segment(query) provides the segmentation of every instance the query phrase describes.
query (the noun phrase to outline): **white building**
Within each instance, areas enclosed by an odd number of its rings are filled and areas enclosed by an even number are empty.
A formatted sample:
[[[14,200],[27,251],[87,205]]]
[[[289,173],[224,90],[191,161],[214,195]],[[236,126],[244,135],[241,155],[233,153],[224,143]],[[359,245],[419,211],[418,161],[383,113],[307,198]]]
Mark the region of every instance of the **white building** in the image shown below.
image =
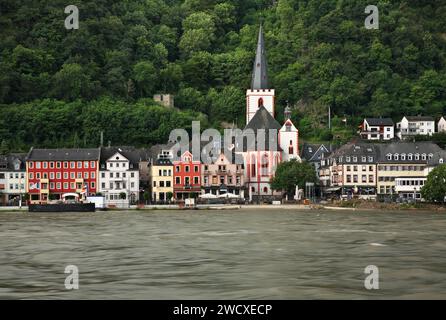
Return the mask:
[[[26,192],[26,169],[25,160],[26,154],[12,154],[5,156],[0,156],[0,205],[19,205],[19,201],[23,199],[23,196]]]
[[[441,117],[438,123],[438,131],[439,133],[443,133],[446,132],[446,119],[445,121],[444,117]]]
[[[133,204],[136,204],[139,200],[139,195],[140,191],[139,186],[139,154],[135,149],[113,148],[101,148],[101,153],[99,175],[99,183],[98,192],[102,194],[105,198],[105,203],[107,207],[111,207],[126,208]]]
[[[405,139],[412,136],[421,135],[427,135],[432,136],[435,132],[435,122],[434,118],[426,116],[415,116],[413,117],[403,117],[402,121],[397,124],[397,129],[398,131],[397,136],[401,139]]]
[[[361,126],[361,130],[360,134],[363,139],[370,140],[390,140],[394,139],[395,135],[394,124],[393,120],[389,118],[365,118]]]

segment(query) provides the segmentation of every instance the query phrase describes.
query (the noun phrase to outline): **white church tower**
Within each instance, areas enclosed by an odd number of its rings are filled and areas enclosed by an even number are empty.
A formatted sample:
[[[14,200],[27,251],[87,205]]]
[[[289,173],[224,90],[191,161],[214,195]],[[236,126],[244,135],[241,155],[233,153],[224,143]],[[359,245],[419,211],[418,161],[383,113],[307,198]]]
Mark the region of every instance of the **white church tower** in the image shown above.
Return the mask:
[[[260,107],[264,106],[265,108],[271,115],[274,119],[275,105],[275,93],[274,89],[270,89],[269,86],[267,68],[267,62],[263,29],[262,25],[259,32],[257,48],[252,77],[251,88],[247,92],[246,124],[248,124],[254,116]]]

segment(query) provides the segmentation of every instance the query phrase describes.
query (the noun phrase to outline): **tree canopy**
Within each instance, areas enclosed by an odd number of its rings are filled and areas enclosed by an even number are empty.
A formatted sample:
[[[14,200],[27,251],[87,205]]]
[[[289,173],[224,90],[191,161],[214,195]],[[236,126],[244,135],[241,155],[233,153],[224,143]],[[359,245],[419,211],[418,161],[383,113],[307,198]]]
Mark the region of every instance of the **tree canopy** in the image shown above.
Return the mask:
[[[428,201],[445,203],[444,202],[446,195],[446,165],[439,166],[429,173],[427,180],[421,191],[423,198]]]
[[[295,194],[294,193],[297,185],[301,189],[305,188],[306,183],[316,183],[317,179],[315,169],[310,163],[306,162],[299,162],[293,159],[292,161],[280,163],[277,168],[275,173],[275,177],[271,181],[271,186],[274,190],[286,192],[289,195]]]
[[[355,132],[360,118],[366,116],[386,116],[399,120],[404,115],[424,114],[438,117],[446,111],[446,2],[433,0],[417,1],[378,1],[380,30],[368,30],[364,27],[366,0],[243,0],[114,0],[108,1],[86,0],[79,2],[80,21],[78,30],[66,30],[64,26],[66,2],[61,0],[47,1],[0,0],[0,105],[9,112],[0,114],[6,127],[0,128],[0,140],[13,136],[23,136],[21,127],[27,127],[27,116],[17,117],[13,128],[4,118],[13,110],[22,115],[21,109],[27,109],[30,104],[35,106],[51,98],[54,103],[53,112],[60,115],[72,103],[87,105],[100,103],[106,97],[111,105],[125,104],[129,107],[160,92],[175,94],[178,109],[203,112],[208,118],[209,124],[220,128],[223,122],[236,121],[240,126],[244,124],[245,110],[244,92],[248,88],[260,21],[264,26],[271,85],[277,92],[277,118],[281,121],[283,108],[288,103],[294,106],[293,119],[305,138],[319,140],[332,137],[326,133],[327,107],[331,105],[334,119],[348,118],[348,125],[334,123],[334,137]],[[40,138],[49,142],[53,140],[52,133],[43,128]],[[61,127],[60,136],[70,136],[70,129]],[[28,139],[18,141],[23,145],[30,143]],[[44,104],[32,110],[44,110]]]

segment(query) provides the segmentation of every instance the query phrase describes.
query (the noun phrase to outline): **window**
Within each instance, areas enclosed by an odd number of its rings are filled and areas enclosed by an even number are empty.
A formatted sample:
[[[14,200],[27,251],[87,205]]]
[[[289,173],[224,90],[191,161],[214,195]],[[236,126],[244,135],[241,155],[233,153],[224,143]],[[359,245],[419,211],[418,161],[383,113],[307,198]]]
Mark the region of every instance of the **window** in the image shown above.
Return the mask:
[[[82,174],[83,173],[79,172],[77,174],[77,179],[82,179]]]
[[[96,166],[95,165],[95,161],[91,161],[90,163],[90,167],[94,169]]]
[[[347,166],[347,167],[346,171],[349,172],[351,171],[351,166]]]
[[[413,160],[413,155],[411,154],[409,154],[407,158],[408,158],[409,161]]]
[[[362,158],[362,162],[366,162],[366,157],[364,155]]]
[[[91,172],[90,177],[92,178],[90,179],[95,179],[95,172]]]
[[[68,183],[66,182],[65,181],[64,185],[63,185],[65,190],[68,189]]]
[[[194,172],[197,172],[195,173],[199,172],[199,166],[194,166]]]
[[[56,184],[56,189],[60,189],[59,190],[61,189],[61,184],[62,183],[58,182]]]
[[[75,174],[76,173],[72,172],[70,174],[70,179],[75,179]]]
[[[32,169],[34,168],[34,162],[30,161],[29,164],[29,168]]]
[[[176,166],[175,169],[178,174],[180,171],[180,166]]]
[[[387,160],[392,160],[392,155],[390,154],[387,155]]]
[[[351,158],[350,157],[346,157],[346,162],[351,162]]]
[[[50,175],[50,179],[54,179],[54,172],[51,172]]]
[[[36,169],[41,169],[41,162],[37,161],[36,164]]]
[[[190,172],[190,167],[189,166],[185,166],[185,171],[186,173]]]
[[[65,169],[68,168],[68,162],[64,162],[63,165],[63,166]]]
[[[404,161],[406,160],[406,154],[401,154],[401,160]]]
[[[358,160],[359,159],[355,156],[354,158],[353,156],[353,162],[357,162]]]
[[[176,177],[175,182],[177,185],[181,184],[181,178],[180,177]]]
[[[369,175],[369,183],[374,183],[374,176],[373,175]]]
[[[40,179],[41,176],[39,171],[38,173],[37,171],[36,175],[36,179]]]
[[[95,182],[91,182],[91,183],[90,186],[91,184],[91,189],[95,189]]]
[[[48,167],[48,163],[47,162],[43,162],[43,169],[47,169]]]
[[[29,178],[30,180],[34,179],[34,175],[31,171],[29,174]]]
[[[399,160],[399,154],[395,154],[394,156],[394,160]]]
[[[54,167],[54,162],[50,162],[50,168],[53,169]]]
[[[64,172],[63,174],[63,178],[66,179],[68,179],[68,172]]]
[[[90,162],[86,161],[84,163],[84,168],[88,169],[89,167],[89,163]]]
[[[61,162],[57,162],[56,164],[56,168],[59,169],[61,168]]]
[[[84,179],[88,179],[89,177],[89,173],[88,172],[84,172]]]
[[[422,160],[426,160],[427,156],[426,158],[426,154],[422,154]]]
[[[75,162],[70,162],[70,168],[73,169],[75,168]]]
[[[131,178],[134,178],[135,177],[135,173],[133,172],[131,172],[130,176],[131,174]]]

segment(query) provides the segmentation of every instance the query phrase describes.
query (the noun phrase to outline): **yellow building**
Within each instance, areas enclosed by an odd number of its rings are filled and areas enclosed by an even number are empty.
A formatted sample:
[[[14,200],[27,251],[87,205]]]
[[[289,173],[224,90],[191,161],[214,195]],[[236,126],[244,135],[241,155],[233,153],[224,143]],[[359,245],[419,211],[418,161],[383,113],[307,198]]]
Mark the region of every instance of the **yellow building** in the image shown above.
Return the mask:
[[[173,165],[170,159],[161,157],[154,161],[151,167],[150,172],[150,176],[152,203],[163,203],[171,201],[173,196]]]

